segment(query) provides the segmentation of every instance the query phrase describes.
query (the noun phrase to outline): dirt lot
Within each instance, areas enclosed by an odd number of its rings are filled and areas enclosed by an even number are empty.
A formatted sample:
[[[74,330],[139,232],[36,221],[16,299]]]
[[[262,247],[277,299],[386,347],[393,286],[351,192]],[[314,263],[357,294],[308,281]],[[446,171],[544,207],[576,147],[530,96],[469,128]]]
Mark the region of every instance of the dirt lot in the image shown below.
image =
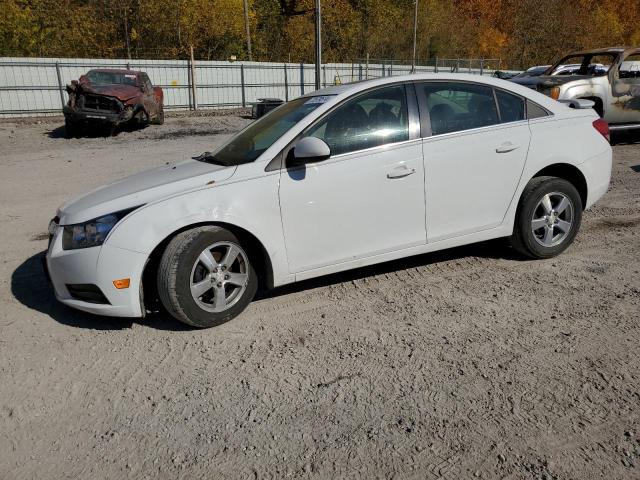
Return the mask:
[[[393,478],[640,479],[640,145],[616,145],[614,174],[610,192],[587,214],[576,243],[557,260],[522,262],[501,242],[490,242],[333,276],[276,291],[253,303],[245,314],[224,326],[204,331],[187,329],[170,318],[157,315],[138,320],[102,318],[76,312],[55,303],[39,263],[46,245],[46,227],[58,204],[71,196],[133,172],[205,151],[248,122],[237,116],[168,119],[166,125],[107,138],[64,139],[56,119],[22,125],[0,122],[0,479],[86,478]]]

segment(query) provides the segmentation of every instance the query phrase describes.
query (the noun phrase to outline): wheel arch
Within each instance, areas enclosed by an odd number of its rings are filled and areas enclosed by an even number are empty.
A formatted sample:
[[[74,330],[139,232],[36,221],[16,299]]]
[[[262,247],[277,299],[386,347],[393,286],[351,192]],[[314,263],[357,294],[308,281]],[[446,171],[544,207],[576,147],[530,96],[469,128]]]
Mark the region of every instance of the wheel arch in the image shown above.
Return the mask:
[[[154,248],[149,255],[142,274],[142,289],[144,293],[144,301],[145,305],[149,306],[148,302],[159,302],[156,283],[158,266],[163,253],[171,240],[177,235],[185,231],[204,226],[218,226],[227,229],[236,235],[247,247],[249,256],[253,264],[259,279],[259,284],[268,289],[274,288],[274,278],[272,261],[264,245],[253,233],[239,226],[229,223],[217,221],[212,221],[208,222],[200,222],[186,225],[174,231],[161,240]]]
[[[593,95],[591,96],[582,96],[578,98],[580,99],[589,100],[594,102],[594,104],[593,108],[600,117],[603,118],[604,116],[604,103],[603,99],[598,96]]]
[[[574,165],[566,163],[556,163],[547,166],[541,169],[530,178],[529,182],[534,178],[542,176],[553,176],[564,179],[572,184],[577,189],[581,199],[583,209],[586,208],[588,195],[588,188],[586,178],[580,169]]]

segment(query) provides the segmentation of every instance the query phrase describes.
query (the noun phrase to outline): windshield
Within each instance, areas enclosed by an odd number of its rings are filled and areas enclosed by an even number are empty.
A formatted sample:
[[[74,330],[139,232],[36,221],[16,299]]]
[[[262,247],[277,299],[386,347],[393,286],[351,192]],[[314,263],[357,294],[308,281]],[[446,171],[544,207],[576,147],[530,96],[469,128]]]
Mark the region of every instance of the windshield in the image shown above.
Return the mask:
[[[547,75],[558,76],[595,76],[606,75],[609,69],[616,59],[616,54],[604,53],[606,54],[589,54],[569,56],[564,58],[553,66],[547,73]]]
[[[117,84],[137,86],[137,79],[135,74],[129,74],[112,72],[96,71],[89,71],[86,76],[92,84],[113,85]]]
[[[314,110],[330,99],[330,95],[299,98],[286,103],[270,112],[263,117],[251,124],[213,154],[214,162],[229,166],[253,162],[255,160],[284,134],[296,124]]]

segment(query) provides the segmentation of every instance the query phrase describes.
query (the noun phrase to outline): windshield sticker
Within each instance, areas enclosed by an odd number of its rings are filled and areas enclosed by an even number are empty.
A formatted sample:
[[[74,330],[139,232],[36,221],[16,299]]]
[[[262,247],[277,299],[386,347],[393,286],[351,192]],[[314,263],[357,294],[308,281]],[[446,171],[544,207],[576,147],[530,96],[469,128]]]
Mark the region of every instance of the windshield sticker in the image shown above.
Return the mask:
[[[323,95],[325,96],[315,96],[306,101],[305,104],[319,104],[326,103],[330,98],[330,96]]]
[[[137,75],[128,74],[123,75],[126,77],[124,78],[134,78],[135,80],[136,76]]]

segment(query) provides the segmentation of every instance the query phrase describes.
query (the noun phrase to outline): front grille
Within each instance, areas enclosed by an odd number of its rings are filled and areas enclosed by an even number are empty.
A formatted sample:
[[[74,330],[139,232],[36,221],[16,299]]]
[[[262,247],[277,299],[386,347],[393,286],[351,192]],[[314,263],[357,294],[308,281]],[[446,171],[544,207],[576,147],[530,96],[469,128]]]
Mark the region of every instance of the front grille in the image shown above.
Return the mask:
[[[101,290],[96,285],[90,284],[66,284],[66,287],[72,297],[75,299],[90,303],[101,304],[110,304],[110,303]]]
[[[93,110],[107,111],[119,113],[122,110],[118,101],[112,98],[96,95],[92,95],[86,94],[81,97],[80,103],[80,107],[84,109]]]

